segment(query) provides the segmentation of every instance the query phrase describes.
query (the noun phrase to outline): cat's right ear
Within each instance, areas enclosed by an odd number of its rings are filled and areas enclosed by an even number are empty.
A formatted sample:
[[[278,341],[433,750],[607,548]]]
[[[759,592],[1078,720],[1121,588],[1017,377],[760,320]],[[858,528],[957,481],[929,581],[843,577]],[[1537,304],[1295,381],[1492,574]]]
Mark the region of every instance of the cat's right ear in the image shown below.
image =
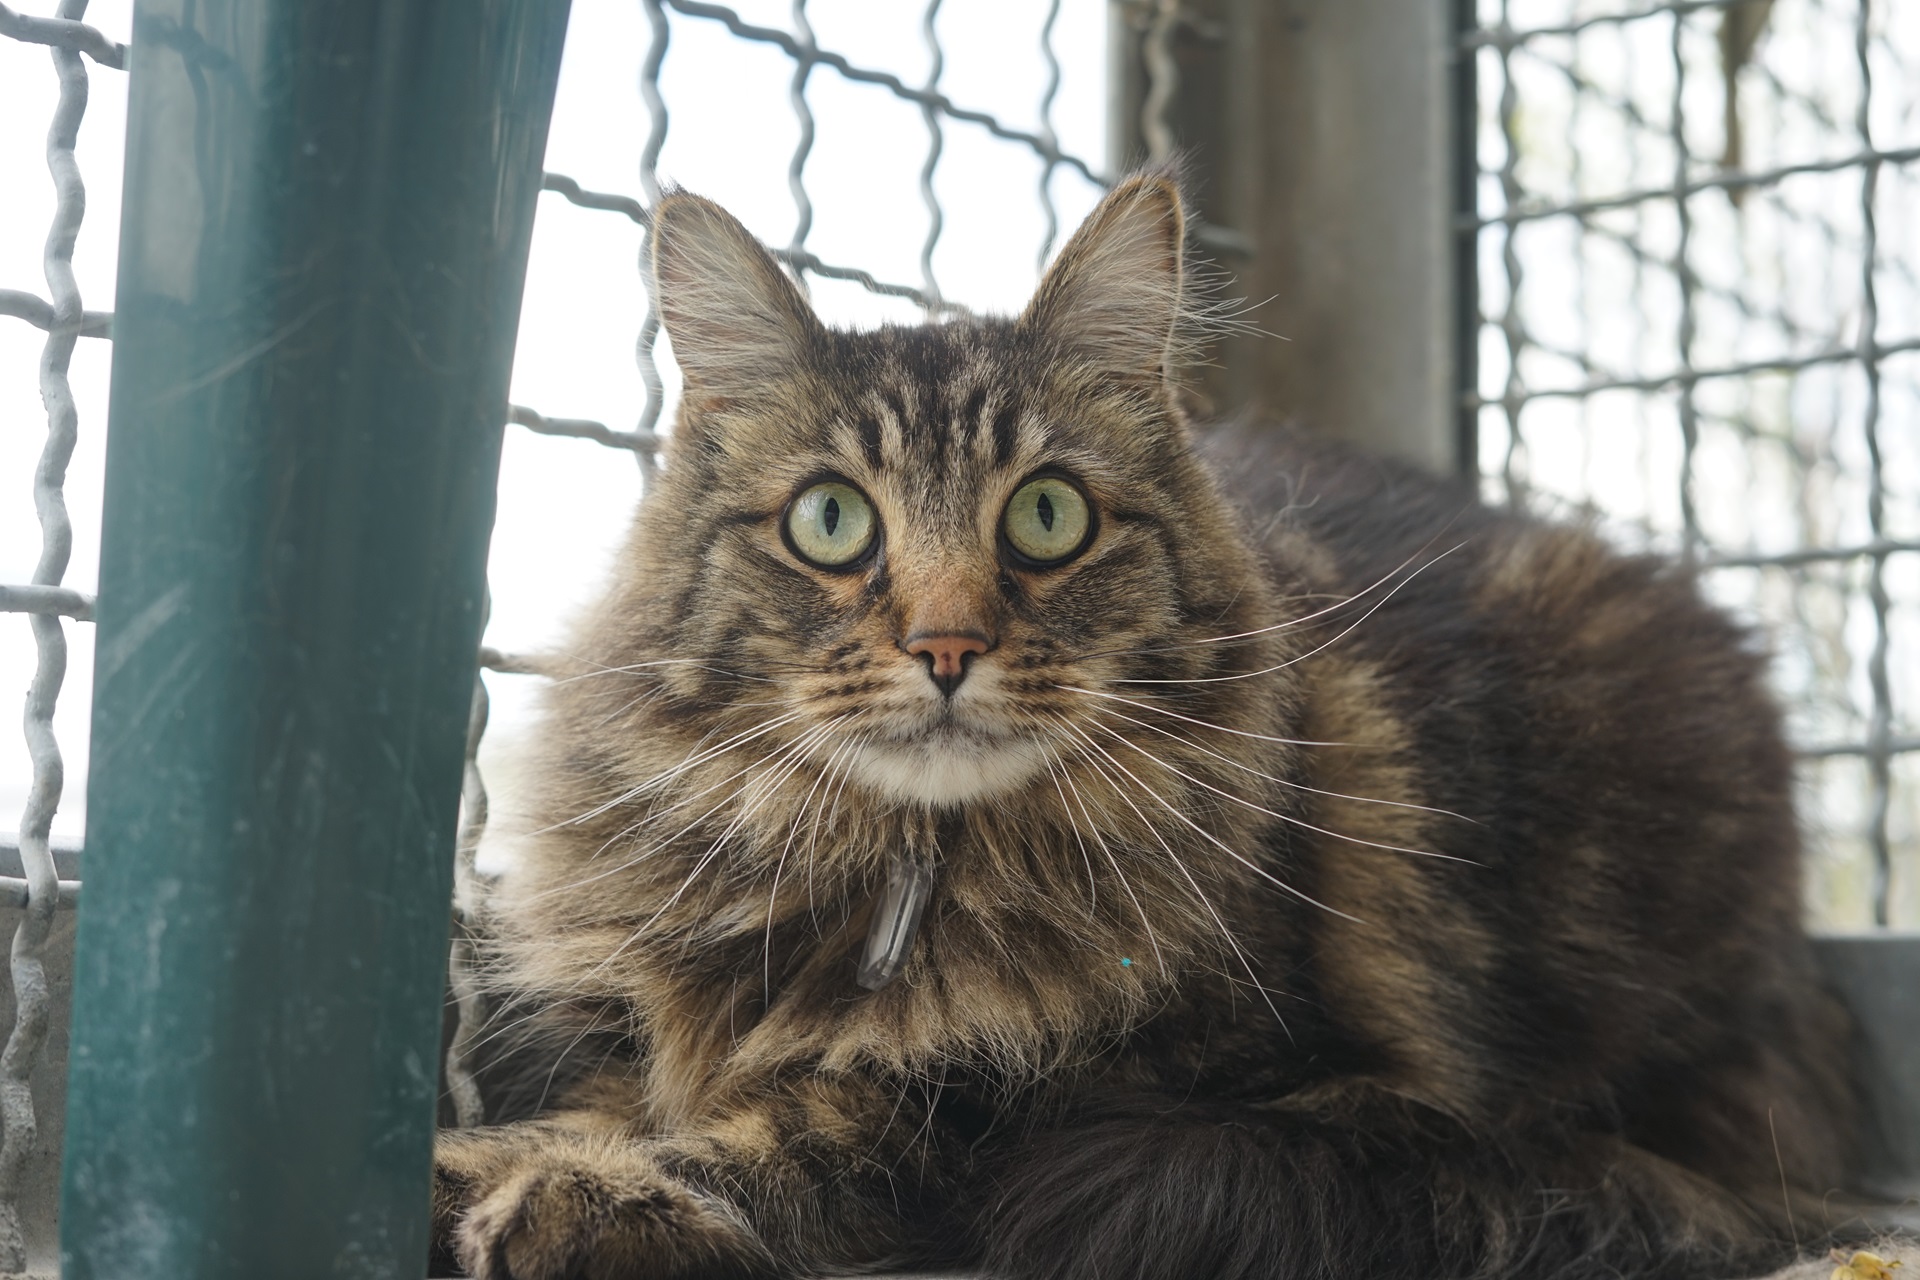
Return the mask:
[[[691,395],[726,399],[749,393],[766,378],[798,363],[819,330],[819,323],[802,294],[765,248],[738,220],[712,201],[680,191],[664,196],[653,211],[651,250],[653,288],[676,359]]]

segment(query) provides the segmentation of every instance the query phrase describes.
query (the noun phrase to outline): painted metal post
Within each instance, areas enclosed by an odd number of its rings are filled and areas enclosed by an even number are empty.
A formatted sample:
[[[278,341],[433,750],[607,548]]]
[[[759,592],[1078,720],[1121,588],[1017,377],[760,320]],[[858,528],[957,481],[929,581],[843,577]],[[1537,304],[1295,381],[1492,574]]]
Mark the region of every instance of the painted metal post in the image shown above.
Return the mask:
[[[419,1277],[425,1269],[429,1163],[457,805],[509,368],[567,10],[563,0],[138,0],[108,450],[85,896],[78,947],[61,1233],[65,1280],[286,1276]]]

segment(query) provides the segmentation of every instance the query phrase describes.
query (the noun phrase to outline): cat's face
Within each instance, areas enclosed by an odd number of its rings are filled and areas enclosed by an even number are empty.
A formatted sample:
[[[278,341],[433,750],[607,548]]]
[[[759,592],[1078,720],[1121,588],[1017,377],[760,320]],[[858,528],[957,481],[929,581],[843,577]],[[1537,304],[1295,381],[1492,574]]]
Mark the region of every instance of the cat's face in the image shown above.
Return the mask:
[[[641,528],[653,610],[667,612],[668,680],[682,706],[707,708],[709,733],[762,732],[824,786],[860,787],[890,799],[944,806],[1059,785],[1059,771],[1092,751],[1124,756],[1110,736],[1126,729],[1129,702],[1167,691],[1141,682],[1205,676],[1228,654],[1204,641],[1232,630],[1251,575],[1244,545],[1188,449],[1164,370],[1180,300],[1180,205],[1170,185],[1139,179],[1111,196],[1068,247],[1022,318],[853,334],[826,331],[764,251],[724,212],[691,196],[673,196],[660,207],[655,238],[657,288],[688,391],[661,486],[644,506]]]

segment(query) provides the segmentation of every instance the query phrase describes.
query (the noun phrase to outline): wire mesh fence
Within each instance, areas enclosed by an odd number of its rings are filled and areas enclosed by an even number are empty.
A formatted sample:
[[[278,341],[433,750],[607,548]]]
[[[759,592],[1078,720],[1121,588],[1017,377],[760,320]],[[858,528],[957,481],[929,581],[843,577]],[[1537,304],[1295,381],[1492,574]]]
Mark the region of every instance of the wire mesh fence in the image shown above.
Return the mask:
[[[1587,505],[1629,538],[1692,558],[1716,598],[1762,623],[1776,648],[1778,683],[1803,760],[1803,785],[1813,837],[1809,888],[1814,919],[1833,928],[1920,922],[1920,301],[1920,11],[1884,0],[1703,0],[1628,6],[1565,0],[1478,0],[1477,22],[1461,39],[1479,80],[1478,207],[1463,229],[1479,242],[1478,385],[1468,389],[1488,495],[1534,506]]]
[[[125,50],[81,22],[88,0],[63,0],[53,19],[26,18],[0,6],[0,35],[48,45],[60,85],[47,136],[46,162],[57,197],[43,258],[49,297],[0,291],[0,314],[15,315],[47,331],[39,362],[39,387],[47,413],[45,441],[33,478],[32,496],[42,535],[31,583],[5,592],[0,607],[29,614],[38,659],[26,703],[23,725],[34,772],[19,826],[17,850],[22,876],[0,878],[0,893],[20,903],[22,915],[12,942],[10,971],[15,1017],[0,1063],[0,1270],[22,1271],[28,1262],[20,1205],[23,1175],[36,1144],[39,1124],[30,1080],[47,1036],[51,997],[42,953],[59,907],[72,902],[74,886],[60,883],[50,841],[52,821],[63,789],[64,765],[51,720],[66,675],[67,647],[63,615],[77,621],[90,614],[90,601],[62,588],[74,540],[62,487],[78,433],[78,416],[68,375],[75,348],[85,328],[104,333],[104,317],[86,315],[73,272],[73,251],[84,214],[85,189],[73,149],[88,100],[87,56],[106,66],[124,67]]]

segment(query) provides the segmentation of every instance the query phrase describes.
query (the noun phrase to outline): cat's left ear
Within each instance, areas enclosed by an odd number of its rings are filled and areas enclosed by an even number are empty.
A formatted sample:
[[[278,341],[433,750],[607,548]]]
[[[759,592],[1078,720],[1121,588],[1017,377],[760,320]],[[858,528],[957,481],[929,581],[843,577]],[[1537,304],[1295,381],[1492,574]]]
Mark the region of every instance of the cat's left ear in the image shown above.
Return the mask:
[[[713,202],[681,191],[663,197],[654,210],[652,229],[652,273],[656,299],[689,391],[725,398],[748,394],[768,379],[799,363],[819,331],[819,323],[805,299],[768,251],[737,219]]]
[[[1115,374],[1167,380],[1183,299],[1184,212],[1177,185],[1165,174],[1145,173],[1123,180],[1102,201],[1071,238],[1047,272],[1019,323],[1044,331]]]

